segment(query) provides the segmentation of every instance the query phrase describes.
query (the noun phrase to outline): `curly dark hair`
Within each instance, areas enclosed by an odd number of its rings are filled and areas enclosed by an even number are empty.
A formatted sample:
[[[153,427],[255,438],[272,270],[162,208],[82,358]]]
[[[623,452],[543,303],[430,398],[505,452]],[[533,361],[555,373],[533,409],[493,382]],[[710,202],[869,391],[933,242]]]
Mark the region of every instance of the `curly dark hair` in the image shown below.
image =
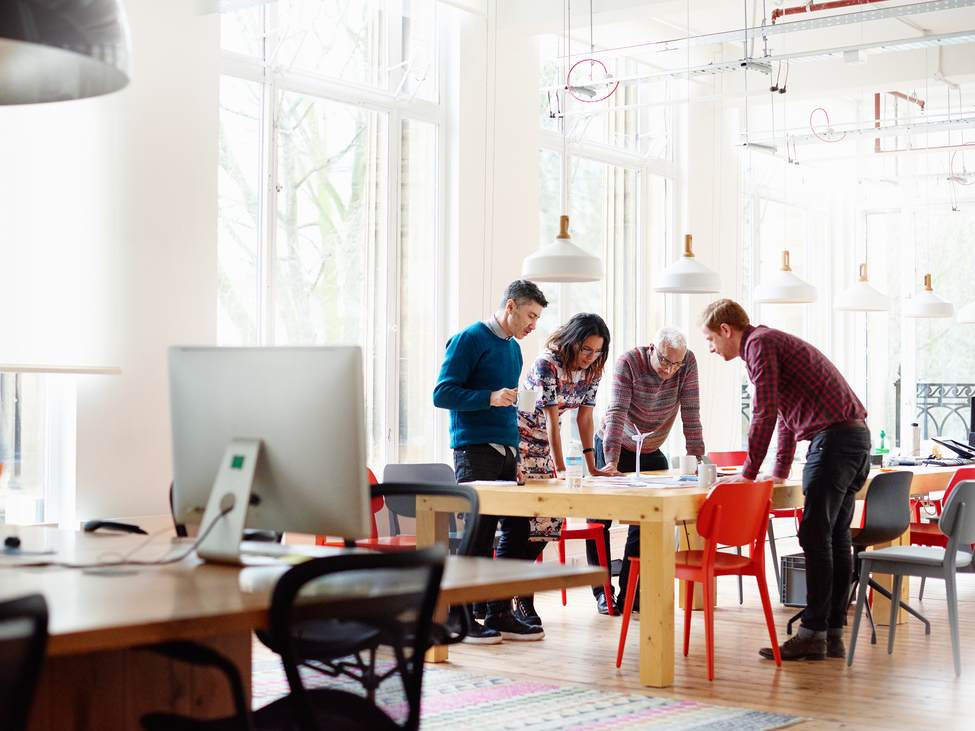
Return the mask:
[[[549,336],[545,347],[559,356],[564,367],[568,370],[575,361],[586,338],[594,335],[603,338],[602,352],[587,369],[585,381],[588,384],[601,376],[609,354],[610,342],[610,331],[603,318],[594,313],[578,313]]]

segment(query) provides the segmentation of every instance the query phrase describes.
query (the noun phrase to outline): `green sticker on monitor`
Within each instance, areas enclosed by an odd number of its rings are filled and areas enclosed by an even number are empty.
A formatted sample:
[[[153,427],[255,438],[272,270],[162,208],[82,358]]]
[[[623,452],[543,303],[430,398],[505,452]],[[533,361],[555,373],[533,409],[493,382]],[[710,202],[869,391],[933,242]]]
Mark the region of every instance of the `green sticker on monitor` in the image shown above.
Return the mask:
[[[244,465],[244,455],[235,455],[232,457],[231,468],[234,469],[242,469]]]

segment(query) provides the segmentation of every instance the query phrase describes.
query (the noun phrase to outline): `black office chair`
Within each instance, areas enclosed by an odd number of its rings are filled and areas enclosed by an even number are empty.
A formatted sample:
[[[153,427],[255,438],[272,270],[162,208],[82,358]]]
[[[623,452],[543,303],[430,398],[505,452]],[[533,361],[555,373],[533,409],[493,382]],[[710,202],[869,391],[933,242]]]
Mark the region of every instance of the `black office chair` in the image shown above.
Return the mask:
[[[0,729],[7,731],[26,731],[29,716],[46,650],[48,617],[47,605],[43,596],[36,594],[0,603]]]
[[[913,475],[909,471],[879,473],[870,483],[864,503],[862,527],[851,530],[854,555],[854,572],[847,598],[848,605],[852,600],[861,579],[859,555],[871,546],[889,542],[904,534],[908,529],[911,519],[910,488]],[[901,607],[923,622],[926,628],[926,634],[930,634],[930,622],[903,601],[898,600]],[[868,576],[869,588],[891,600],[891,592]],[[868,604],[867,614],[872,630],[872,643],[876,644],[876,632],[871,610]],[[787,633],[792,635],[792,624],[803,615],[802,610],[790,619],[787,625]]]
[[[383,474],[383,483],[455,484],[456,480],[453,468],[445,463],[390,463],[385,466]],[[416,504],[414,496],[385,496],[385,503],[388,513],[390,536],[402,535],[399,519],[402,517],[416,519]],[[449,518],[449,549],[451,554],[457,554],[464,533],[458,527],[455,513],[450,513]]]
[[[376,670],[376,655],[379,647],[386,643],[383,636],[374,626],[348,621],[324,620],[308,627],[294,648],[302,664],[330,677],[345,676],[361,683],[369,699],[374,698],[375,691],[382,682],[401,670],[397,666],[381,672]],[[475,528],[479,517],[479,503],[476,491],[468,485],[448,484],[433,485],[417,483],[383,483],[371,486],[373,498],[381,496],[387,501],[391,499],[409,500],[415,505],[418,496],[454,497],[464,501],[468,516],[467,525]],[[448,626],[433,622],[429,640],[431,645],[449,645],[463,641],[469,630],[469,621],[463,614]],[[270,630],[257,630],[257,638],[273,651],[282,654]],[[458,546],[460,555],[469,555],[470,544],[467,538],[475,533],[468,531]]]
[[[166,714],[150,714],[141,720],[146,731],[203,730],[276,731],[315,731],[319,729],[369,729],[373,731],[416,731],[419,726],[424,654],[430,645],[432,617],[436,606],[446,553],[442,545],[412,552],[353,554],[314,559],[294,567],[282,576],[273,593],[268,634],[280,650],[291,694],[250,713],[239,674],[232,664],[213,650],[188,643],[177,643],[159,648],[171,656],[196,664],[215,665],[223,669],[231,684],[235,707],[234,716],[207,722]],[[397,724],[369,699],[346,691],[327,688],[306,688],[301,678],[302,648],[308,634],[316,635],[316,627],[323,622],[349,623],[372,627],[394,651],[409,712],[403,724]]]

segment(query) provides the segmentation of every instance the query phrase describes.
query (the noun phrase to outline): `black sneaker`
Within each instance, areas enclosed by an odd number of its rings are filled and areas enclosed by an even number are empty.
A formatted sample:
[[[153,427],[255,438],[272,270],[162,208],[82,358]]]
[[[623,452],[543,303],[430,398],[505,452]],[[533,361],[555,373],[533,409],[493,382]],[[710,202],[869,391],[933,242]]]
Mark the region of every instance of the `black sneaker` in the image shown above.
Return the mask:
[[[598,613],[605,615],[614,615],[615,604],[615,601],[611,599],[611,604],[607,604],[607,599],[604,591],[596,597]],[[611,609],[612,606],[614,609]]]
[[[542,622],[534,607],[533,601],[533,597],[516,597],[513,601],[513,613],[515,617],[524,623],[533,626],[542,626]]]
[[[512,613],[506,612],[500,615],[490,614],[486,617],[484,624],[486,628],[499,631],[502,639],[517,641],[532,641],[541,640],[544,636],[544,631],[542,627],[529,625],[516,618]]]
[[[484,603],[476,603],[472,605],[473,615],[475,619],[483,620],[487,614],[487,605]]]
[[[490,629],[480,624],[472,619],[469,619],[470,627],[468,633],[462,642],[473,644],[498,644],[502,642],[502,636],[500,632],[494,629]]]

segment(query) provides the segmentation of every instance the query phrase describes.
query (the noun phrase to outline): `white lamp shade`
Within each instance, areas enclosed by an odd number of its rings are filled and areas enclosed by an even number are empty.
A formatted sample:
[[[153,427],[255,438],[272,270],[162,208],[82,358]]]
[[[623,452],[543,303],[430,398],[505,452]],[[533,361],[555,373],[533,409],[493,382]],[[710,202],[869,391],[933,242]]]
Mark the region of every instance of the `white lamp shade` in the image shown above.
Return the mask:
[[[789,265],[789,251],[783,251],[783,267],[768,280],[756,286],[753,295],[753,301],[760,303],[808,303],[815,302],[817,298],[817,292],[816,288],[793,274]]]
[[[866,264],[861,264],[859,281],[839,295],[834,300],[834,309],[842,311],[886,311],[890,309],[891,305],[890,297],[880,292],[869,284],[866,277]]]
[[[960,309],[957,314],[957,322],[962,323],[970,323],[975,324],[975,302]]]
[[[722,280],[720,275],[698,261],[694,256],[691,246],[692,236],[688,234],[685,238],[685,250],[682,256],[655,276],[652,287],[654,291],[664,293],[718,293],[722,287]]]
[[[572,242],[568,234],[568,216],[561,216],[561,230],[554,242],[524,259],[521,277],[534,282],[561,282],[566,283],[593,282],[601,280],[603,276],[603,265],[601,259],[587,252]]]
[[[950,317],[955,313],[954,305],[935,294],[931,286],[931,275],[926,273],[924,281],[925,287],[911,299],[906,301],[903,313],[904,317],[919,318],[941,318]]]

